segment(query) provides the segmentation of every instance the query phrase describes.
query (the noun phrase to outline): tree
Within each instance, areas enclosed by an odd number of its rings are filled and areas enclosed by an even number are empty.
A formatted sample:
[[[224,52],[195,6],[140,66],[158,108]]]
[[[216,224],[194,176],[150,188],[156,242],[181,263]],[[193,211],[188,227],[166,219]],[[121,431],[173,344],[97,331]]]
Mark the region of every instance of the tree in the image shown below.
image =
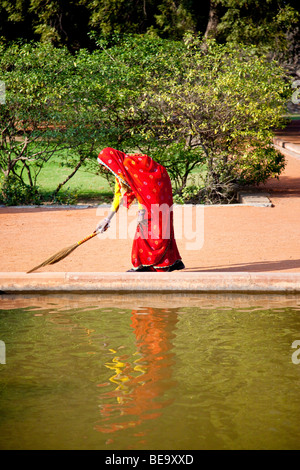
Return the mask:
[[[69,148],[69,155],[65,164],[70,167],[69,177],[59,185],[56,192],[70,179],[83,164],[95,164],[100,147],[111,146],[127,152],[136,151],[149,154],[167,168],[178,194],[184,197],[192,172],[196,170],[201,172],[204,182],[201,187],[194,188],[201,200],[211,201],[230,200],[238,185],[259,183],[279,174],[284,165],[283,157],[272,148],[272,129],[280,125],[289,87],[284,80],[284,72],[275,61],[271,62],[253,46],[237,46],[200,39],[188,34],[183,41],[172,41],[155,37],[130,35],[119,39],[113,47],[106,46],[102,38],[99,42],[100,48],[92,52],[84,49],[72,55],[65,49],[55,48],[49,44],[1,46],[0,65],[0,80],[7,82],[7,103],[0,106],[0,120],[2,136],[0,151],[0,168],[7,179],[11,174],[23,184],[35,189],[39,172],[45,162],[62,148]]]
[[[218,25],[219,25],[222,14],[220,3],[218,0],[211,0],[210,2],[207,25],[206,28],[204,36],[206,38],[216,38],[218,33]]]
[[[202,33],[208,38],[215,38],[221,42],[230,41],[267,46],[270,50],[276,48],[285,49],[299,41],[299,18],[300,8],[298,0],[267,0],[263,2],[256,0],[205,0],[200,2],[196,0],[93,0],[52,0],[48,2],[41,0],[19,0],[15,2],[0,0],[0,36],[8,41],[17,39],[34,40],[49,42],[56,46],[66,46],[73,52],[83,47],[94,49],[94,44],[88,36],[92,29],[99,36],[108,39],[115,34],[150,34],[169,39],[182,39],[187,32]]]
[[[234,189],[241,184],[256,184],[280,173],[284,166],[284,158],[272,148],[273,129],[280,125],[289,87],[284,80],[284,71],[274,62],[270,62],[252,46],[220,45],[213,41],[205,41],[205,49],[201,40],[188,36],[184,43],[159,40],[134,38],[110,49],[108,58],[111,62],[111,83],[122,91],[115,95],[113,107],[116,116],[126,124],[120,144],[124,147],[139,148],[142,152],[149,153],[167,167],[179,193],[183,191],[193,168],[200,167],[205,174],[205,183],[199,194],[210,201],[226,199],[229,188]]]
[[[27,173],[29,185],[34,187],[36,180],[36,176],[44,162],[48,160],[59,141],[56,140],[59,130],[60,123],[55,122],[53,115],[56,111],[58,96],[54,96],[57,90],[53,89],[53,84],[59,73],[56,68],[64,67],[65,54],[62,50],[53,55],[53,48],[46,46],[33,47],[29,45],[21,47],[17,44],[6,49],[2,45],[0,63],[1,79],[6,83],[6,100],[0,109],[1,140],[0,153],[0,168],[6,179],[12,174],[22,180],[23,172]],[[35,168],[36,174],[34,175],[29,165],[33,161],[38,163]],[[50,146],[52,139],[55,144]],[[20,168],[19,174],[15,171]],[[52,127],[48,127],[51,121]],[[42,137],[42,143],[38,143]]]
[[[194,14],[192,2],[190,1],[183,1],[165,0],[158,6],[159,14],[155,15],[156,25],[155,29],[160,36],[175,39],[181,39],[186,32],[196,32],[197,19]]]
[[[70,173],[72,177],[93,151],[97,129],[88,125],[85,108],[85,94],[89,92],[85,81],[78,76],[73,56],[64,48],[56,48],[49,44],[39,44],[13,44],[7,48],[1,45],[0,62],[0,79],[6,83],[6,99],[4,104],[0,105],[0,169],[3,175],[2,188],[9,190],[11,184],[18,188],[26,200],[34,196],[38,200],[38,177],[44,165],[63,150],[68,150],[68,156],[63,163],[71,168]],[[56,194],[69,177],[55,190]]]
[[[150,34],[172,39],[179,39],[188,31],[205,31],[207,20],[209,1],[205,0],[200,3],[196,0],[95,0],[91,2],[87,0],[54,0],[47,2],[40,0],[18,0],[18,2],[9,2],[5,0],[0,0],[0,36],[9,41],[17,39],[34,40],[51,43],[56,46],[66,46],[72,51],[78,50],[83,47],[94,48],[94,44],[89,37],[91,30],[103,38],[108,38],[115,34]]]
[[[49,3],[42,0],[19,0],[16,2],[9,2],[2,0],[0,3],[0,14],[1,18],[0,33],[4,39],[9,40],[23,39],[24,40],[38,40],[42,42],[49,42],[56,46],[66,46],[72,51],[79,49],[81,47],[88,47],[92,45],[87,33],[89,26],[89,11],[79,0],[53,0]]]
[[[288,1],[282,0],[267,0],[264,2],[257,0],[210,0],[210,6],[209,19],[205,36],[212,36],[221,41],[249,44],[269,48],[286,49],[291,39],[291,33],[296,34],[299,25],[300,13],[299,2],[292,0]]]

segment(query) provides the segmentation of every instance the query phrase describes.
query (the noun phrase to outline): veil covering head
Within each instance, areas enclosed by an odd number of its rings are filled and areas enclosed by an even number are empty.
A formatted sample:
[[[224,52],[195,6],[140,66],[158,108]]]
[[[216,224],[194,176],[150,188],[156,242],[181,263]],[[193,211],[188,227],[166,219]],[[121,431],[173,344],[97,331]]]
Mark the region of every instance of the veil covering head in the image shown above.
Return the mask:
[[[170,178],[165,168],[156,162],[150,157],[146,155],[129,155],[117,150],[110,148],[105,148],[100,153],[98,157],[98,162],[110,170],[115,176],[120,184],[129,189],[123,194],[124,205],[128,208],[135,198],[144,206],[147,208],[152,204],[164,204],[173,205],[172,188]]]
[[[146,155],[137,154],[131,155],[112,148],[104,148],[98,156],[98,162],[106,167],[114,174],[119,185],[123,188],[122,192],[123,206],[129,208],[135,198],[146,211],[147,227],[138,225],[132,249],[132,263],[135,268],[142,266],[153,266],[158,269],[167,268],[181,258],[179,254],[174,236],[173,223],[173,201],[171,181],[165,168],[150,157]]]

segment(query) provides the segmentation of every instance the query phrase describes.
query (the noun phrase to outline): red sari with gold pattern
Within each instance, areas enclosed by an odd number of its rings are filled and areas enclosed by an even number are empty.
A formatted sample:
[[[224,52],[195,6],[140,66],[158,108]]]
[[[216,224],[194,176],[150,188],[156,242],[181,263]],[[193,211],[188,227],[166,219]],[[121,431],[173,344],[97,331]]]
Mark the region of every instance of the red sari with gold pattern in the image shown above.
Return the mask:
[[[171,181],[165,168],[146,155],[129,155],[111,148],[104,148],[98,156],[98,162],[108,168],[116,177],[119,182],[127,187],[127,191],[123,195],[123,202],[127,209],[136,198],[145,211],[144,223],[138,224],[132,248],[132,263],[135,269],[144,266],[153,267],[156,271],[167,269],[177,261],[181,259],[174,236],[173,219],[173,202]]]

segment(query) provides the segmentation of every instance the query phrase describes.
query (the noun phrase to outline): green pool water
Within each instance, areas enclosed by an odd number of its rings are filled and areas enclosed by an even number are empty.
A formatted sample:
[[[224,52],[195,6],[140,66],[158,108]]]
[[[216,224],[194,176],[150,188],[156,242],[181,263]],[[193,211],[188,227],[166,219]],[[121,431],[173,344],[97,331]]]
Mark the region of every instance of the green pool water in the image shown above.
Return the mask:
[[[103,306],[98,299],[88,305],[74,302],[70,305],[58,305],[50,300],[41,305],[37,298],[23,308],[13,302],[0,305],[0,339],[5,347],[5,362],[3,354],[0,368],[0,449],[114,449],[123,450],[266,449],[300,449],[300,366],[296,349],[291,345],[300,338],[300,307],[286,305],[269,308],[245,302],[243,307],[185,306],[170,301],[166,307],[148,306],[134,300],[121,307]]]

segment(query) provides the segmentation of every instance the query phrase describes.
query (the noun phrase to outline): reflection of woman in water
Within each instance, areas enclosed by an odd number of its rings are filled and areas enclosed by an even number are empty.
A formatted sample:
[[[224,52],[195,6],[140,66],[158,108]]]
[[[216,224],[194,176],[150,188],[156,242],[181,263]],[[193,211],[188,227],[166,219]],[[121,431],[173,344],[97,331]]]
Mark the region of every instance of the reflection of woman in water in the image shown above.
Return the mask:
[[[104,231],[109,227],[110,220],[118,210],[121,200],[128,209],[136,198],[139,205],[138,225],[132,249],[132,260],[133,268],[129,271],[168,271],[181,270],[185,267],[181,259],[174,236],[173,219],[173,202],[171,181],[165,168],[146,155],[128,155],[120,151],[110,148],[104,148],[98,156],[98,162],[110,170],[116,176],[115,191],[115,196],[109,216],[97,226],[97,230]]]
[[[116,389],[101,396],[101,400],[105,399],[110,402],[113,397],[117,401],[113,404],[107,402],[101,406],[101,413],[102,417],[101,424],[95,427],[99,432],[110,433],[136,426],[149,419],[155,419],[161,415],[161,409],[170,404],[171,400],[163,400],[165,392],[172,387],[172,375],[173,355],[170,350],[173,348],[172,341],[174,335],[173,331],[178,320],[175,310],[146,308],[148,309],[132,310],[132,326],[135,332],[137,352],[133,355],[137,357],[131,365],[128,361],[128,356],[115,356],[112,362],[105,365],[110,369],[114,370],[115,374],[110,378],[111,382],[117,384]],[[117,423],[115,417],[117,411],[120,417]]]

